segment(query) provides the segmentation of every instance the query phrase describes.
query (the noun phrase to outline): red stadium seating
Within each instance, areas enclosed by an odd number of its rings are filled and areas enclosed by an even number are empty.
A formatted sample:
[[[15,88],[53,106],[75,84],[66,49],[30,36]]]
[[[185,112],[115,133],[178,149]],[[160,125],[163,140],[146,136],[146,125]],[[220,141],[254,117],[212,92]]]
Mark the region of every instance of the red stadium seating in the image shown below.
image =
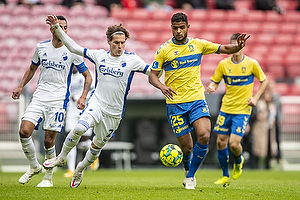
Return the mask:
[[[291,93],[290,94],[294,96],[300,96],[300,84],[293,84],[289,87],[291,87]]]
[[[290,93],[290,87],[288,83],[276,83],[275,90],[276,91],[281,95],[283,96],[291,94]]]
[[[294,22],[299,23],[300,13],[300,12],[295,10],[291,10],[289,11],[284,15],[283,16],[283,20],[286,22]]]
[[[205,10],[196,9],[192,10],[187,14],[189,18],[190,21],[201,22],[206,22],[208,19],[208,11],[206,10]]]
[[[137,8],[133,10],[131,14],[131,18],[133,19],[140,20],[148,20],[151,14],[149,12],[145,11],[146,10],[141,8]]]
[[[283,65],[279,63],[272,63],[274,64],[269,64],[267,67],[267,73],[271,75],[273,77],[279,78],[281,79],[286,77],[285,69]]]
[[[145,22],[142,20],[137,20],[133,19],[135,20],[127,20],[124,24],[124,25],[128,30],[129,32],[133,32],[131,31],[136,32],[143,31],[145,28]]]
[[[279,23],[283,21],[283,19],[282,15],[279,14],[275,12],[266,12],[265,17],[266,15],[266,22],[275,22]]]
[[[287,68],[287,75],[288,77],[293,79],[295,78],[299,78],[300,76],[299,63],[294,65],[289,65]]]
[[[243,33],[244,31],[243,26],[243,22],[225,22],[223,26],[223,31],[231,34],[236,33]]]
[[[138,39],[143,42],[145,42],[147,45],[147,43],[160,42],[159,39],[159,32],[153,32],[145,31],[141,31],[138,35]]]
[[[110,16],[116,19],[129,19],[131,18],[130,14],[131,16],[131,10],[127,9],[112,9],[110,12]]]
[[[175,9],[172,13],[159,10],[152,13],[141,8],[131,10],[127,9],[113,9],[107,18],[108,12],[106,8],[89,4],[85,7],[81,9],[75,8],[69,9],[64,6],[51,4],[41,6],[35,6],[30,10],[26,7],[22,6],[14,7],[0,6],[0,45],[2,49],[0,53],[0,62],[9,64],[13,68],[19,67],[20,59],[24,62],[29,62],[36,44],[44,40],[52,38],[48,26],[45,22],[45,16],[50,13],[64,15],[67,17],[70,28],[68,32],[73,39],[81,45],[90,48],[101,48],[108,49],[105,33],[107,26],[113,25],[122,22],[129,31],[131,35],[131,39],[127,41],[126,49],[135,52],[148,62],[152,62],[155,52],[159,46],[172,37],[172,32],[170,26],[170,19],[173,13],[179,11]],[[190,25],[189,34],[190,37],[195,37],[222,44],[228,44],[230,36],[235,32],[244,32],[251,35],[244,50],[244,53],[257,60],[265,72],[271,74],[277,79],[291,80],[300,76],[299,68],[300,64],[300,36],[299,32],[300,28],[300,13],[294,10],[290,10],[284,15],[279,15],[273,11],[264,11],[253,10],[252,1],[244,0],[239,0],[235,1],[236,10],[214,10],[214,0],[209,0],[210,8],[206,10],[196,9],[189,11],[185,11],[188,16]],[[223,56],[214,55],[212,56],[203,56],[202,66],[203,66],[202,72],[203,76],[211,76],[213,72],[212,68],[206,66],[212,66],[216,67]],[[294,0],[279,0],[286,8],[290,9],[296,1]],[[11,61],[14,59],[18,60],[17,64]],[[48,0],[53,2],[58,0]],[[23,65],[22,68],[29,67]]]
[[[150,19],[152,19],[152,24],[154,19],[154,21],[159,20],[168,21],[170,23],[171,18],[171,14],[168,12],[166,12],[162,10],[158,10],[156,11],[155,11],[149,14]]]
[[[263,33],[256,35],[258,44],[269,45],[271,45],[275,43],[275,34]]]
[[[248,21],[249,22],[262,22],[266,20],[265,13],[265,12],[258,10],[249,10],[249,14],[245,17]]]
[[[213,21],[226,21],[227,19],[227,14],[225,10],[211,10],[207,13],[208,15],[208,20],[212,22]]]
[[[246,19],[246,14],[244,12],[240,11],[232,10],[228,10],[226,14],[227,16],[227,23],[234,22],[244,22]]]
[[[280,33],[282,34],[278,34],[275,40],[276,44],[287,45],[295,45],[296,41],[295,42],[293,35],[294,37],[294,34],[288,33]]]
[[[244,23],[242,24],[243,28],[241,29],[245,30],[243,31],[249,34],[253,34],[258,33],[261,31],[261,23],[259,22],[246,22],[248,23]]]
[[[296,34],[297,32],[300,28],[300,26],[298,22],[283,22],[285,23],[280,23],[279,30],[281,33],[285,33]]]
[[[275,22],[264,22],[261,27],[260,26],[262,32],[264,33],[275,34],[278,32],[279,32],[279,25],[280,27],[279,23]]]
[[[170,24],[169,20],[160,20],[154,21],[151,19],[147,19],[149,20],[142,20],[143,26],[144,27],[140,30],[145,30],[157,32],[166,32],[166,31],[170,33],[168,34],[172,34],[172,32],[170,28],[171,22]]]

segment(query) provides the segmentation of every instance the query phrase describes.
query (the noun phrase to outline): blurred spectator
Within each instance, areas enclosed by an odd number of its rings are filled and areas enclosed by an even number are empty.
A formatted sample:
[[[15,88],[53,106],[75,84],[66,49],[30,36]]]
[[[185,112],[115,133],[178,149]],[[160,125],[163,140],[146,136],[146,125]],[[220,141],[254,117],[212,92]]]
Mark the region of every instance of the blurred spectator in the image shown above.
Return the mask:
[[[251,128],[252,140],[253,138],[252,145],[252,151],[254,158],[255,156],[254,163],[254,168],[264,168],[265,158],[266,160],[267,155],[268,135],[268,113],[269,113],[267,103],[264,97],[264,95],[262,95],[260,99],[259,99],[255,108],[256,113],[254,122],[253,123]]]
[[[110,11],[113,9],[118,8],[122,8],[122,1],[120,0],[96,0],[96,4],[99,5],[101,5],[105,7]]]
[[[279,14],[283,14],[285,13],[285,9],[278,5],[276,0],[255,0],[255,8],[258,10],[262,10],[264,11],[269,10],[273,10],[277,12]]]
[[[83,0],[63,0],[62,3],[62,5],[67,7],[70,8],[74,6],[84,6],[85,4]]]
[[[230,10],[234,10],[235,9],[234,4],[234,0],[217,0],[215,1],[216,5],[216,9]]]
[[[7,4],[6,1],[7,0],[0,0],[0,5],[2,4],[6,4],[5,5]]]
[[[42,1],[41,3],[40,0],[19,0],[18,4],[20,5],[24,5],[30,7],[30,8],[34,6],[35,5],[43,5]]]
[[[271,91],[269,87],[265,92],[264,95],[268,108],[268,137],[267,154],[266,161],[265,165],[267,169],[269,169],[271,168],[270,163],[273,154],[273,143],[275,143],[275,127],[276,111],[276,107],[274,103]]]
[[[185,10],[198,9],[206,9],[207,7],[206,0],[177,0],[175,1],[178,8],[181,8]]]
[[[156,10],[163,10],[169,12],[173,10],[174,9],[170,6],[166,4],[166,0],[142,0],[142,2],[145,8],[151,12],[155,11]]]
[[[280,164],[281,158],[281,150],[280,146],[281,140],[281,122],[283,117],[282,110],[282,104],[280,100],[280,95],[279,93],[275,91],[276,85],[276,83],[274,79],[271,79],[269,83],[269,85],[267,89],[271,91],[273,103],[274,104],[276,108],[275,124],[275,137],[277,150],[276,154],[276,158],[277,164]]]

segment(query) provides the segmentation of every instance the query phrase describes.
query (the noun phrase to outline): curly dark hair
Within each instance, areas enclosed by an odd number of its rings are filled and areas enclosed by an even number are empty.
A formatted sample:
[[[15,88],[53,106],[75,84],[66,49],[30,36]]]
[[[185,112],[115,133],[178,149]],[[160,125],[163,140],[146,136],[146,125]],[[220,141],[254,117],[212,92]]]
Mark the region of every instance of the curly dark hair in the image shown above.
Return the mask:
[[[112,41],[113,37],[112,39],[113,33],[118,32],[123,32],[127,41],[128,38],[130,38],[130,35],[126,28],[124,27],[122,23],[119,24],[121,25],[117,25],[109,26],[106,32],[106,35],[109,40]]]
[[[187,14],[181,13],[176,13],[172,16],[171,20],[171,24],[173,22],[186,22],[188,25],[188,19],[186,15]]]

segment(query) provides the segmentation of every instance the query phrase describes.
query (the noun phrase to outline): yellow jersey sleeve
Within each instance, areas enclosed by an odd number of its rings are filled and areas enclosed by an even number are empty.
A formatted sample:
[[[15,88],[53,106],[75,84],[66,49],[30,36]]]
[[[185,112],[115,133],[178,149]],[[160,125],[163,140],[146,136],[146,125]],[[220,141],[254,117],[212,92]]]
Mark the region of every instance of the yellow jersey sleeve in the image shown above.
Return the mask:
[[[210,54],[214,53],[218,53],[220,45],[204,40],[189,38],[188,39],[187,43],[180,45],[174,43],[173,39],[171,39],[162,45],[157,51],[153,62],[151,65],[151,70],[157,70],[159,71],[163,69],[165,72],[165,85],[171,88],[176,91],[177,95],[175,95],[173,100],[166,98],[166,102],[170,104],[192,102],[192,101],[201,100],[205,99],[204,92],[204,88],[200,79],[200,71],[202,55]]]

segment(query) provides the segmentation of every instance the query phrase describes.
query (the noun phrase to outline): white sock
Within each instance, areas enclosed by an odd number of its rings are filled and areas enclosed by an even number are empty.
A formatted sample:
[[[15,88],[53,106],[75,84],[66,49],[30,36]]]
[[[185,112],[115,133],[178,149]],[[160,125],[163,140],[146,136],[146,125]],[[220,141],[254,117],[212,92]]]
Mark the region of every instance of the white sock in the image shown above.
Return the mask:
[[[79,141],[81,136],[76,134],[74,134],[74,129],[70,131],[65,140],[63,145],[61,153],[59,154],[59,158],[60,157],[64,160],[66,160],[66,158],[69,153],[72,149],[73,148],[76,146]]]
[[[90,148],[87,152],[83,160],[78,164],[76,169],[80,171],[86,170],[85,169],[85,168],[92,164],[99,156],[101,151],[101,148],[100,150],[92,148],[91,146]]]
[[[33,143],[31,135],[29,138],[20,138],[21,143],[22,147],[22,149],[29,162],[31,168],[37,168],[39,165],[39,163],[36,156],[34,143]]]
[[[52,147],[48,149],[45,149],[45,160],[52,159],[50,158],[55,158],[56,156],[55,146]],[[43,179],[53,180],[52,179],[53,173],[53,169],[46,169],[44,178]]]
[[[91,144],[92,141],[89,139],[88,139],[85,141],[79,142],[77,146],[78,148],[83,150],[86,151],[90,148]]]
[[[69,170],[74,172],[75,171],[76,159],[77,153],[77,149],[75,146],[74,149],[73,147],[67,156],[67,165]]]

